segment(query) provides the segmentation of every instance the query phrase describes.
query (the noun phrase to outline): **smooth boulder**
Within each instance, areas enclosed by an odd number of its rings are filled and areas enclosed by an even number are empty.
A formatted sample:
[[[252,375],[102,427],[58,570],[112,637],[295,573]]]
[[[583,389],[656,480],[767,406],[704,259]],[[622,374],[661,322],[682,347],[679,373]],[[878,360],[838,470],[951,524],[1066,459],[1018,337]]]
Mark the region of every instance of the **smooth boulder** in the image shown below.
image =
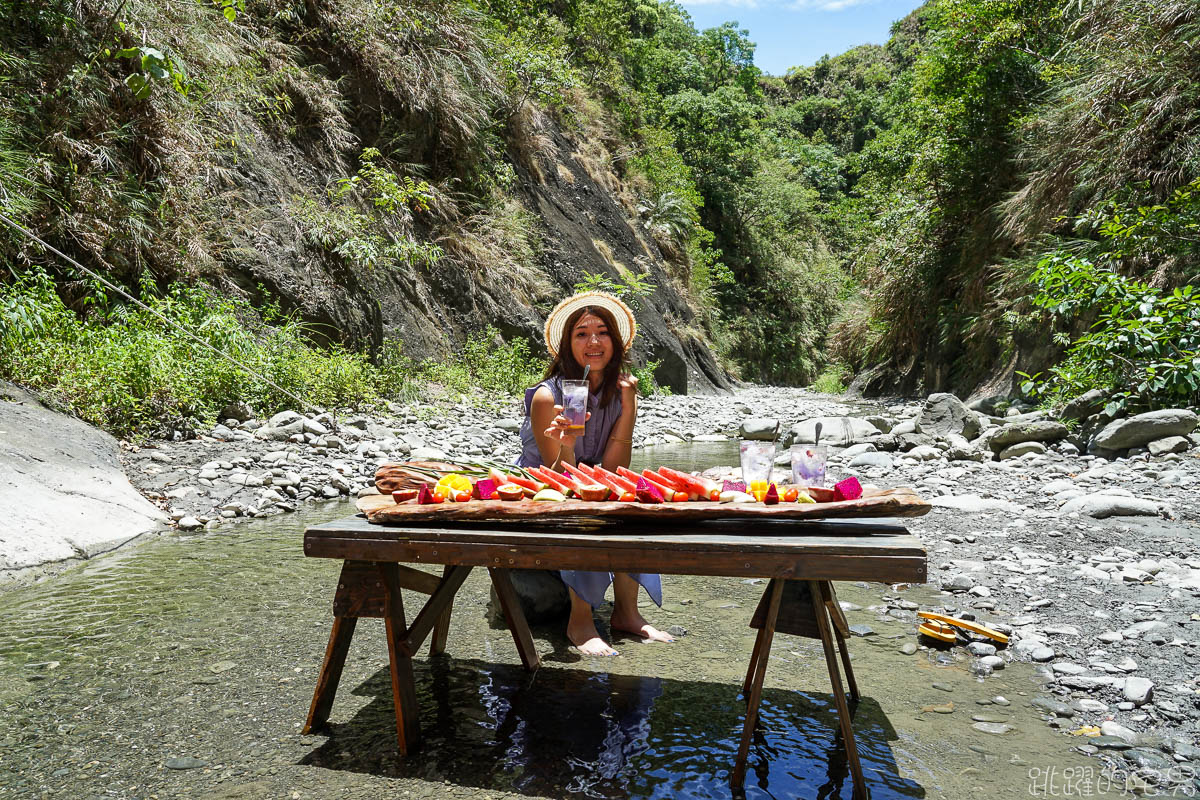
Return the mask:
[[[1091,447],[1098,450],[1116,451],[1145,446],[1153,441],[1175,436],[1187,436],[1197,427],[1197,414],[1187,409],[1165,409],[1157,411],[1148,412],[1124,419],[1116,420],[1105,426],[1092,440]]]
[[[1099,492],[1078,497],[1068,501],[1061,509],[1061,513],[1077,513],[1099,519],[1114,516],[1156,516],[1160,513],[1159,506],[1151,500],[1103,492]]]
[[[1013,445],[1028,442],[1054,442],[1067,438],[1069,431],[1062,423],[1044,420],[1004,425],[986,434],[986,443],[991,450],[998,453]]]
[[[795,444],[813,444],[816,440],[816,424],[821,423],[822,427],[820,442],[827,445],[842,446],[870,440],[874,441],[873,437],[879,435],[878,429],[865,419],[853,417],[822,417],[803,420],[792,426],[784,442],[784,446]]]
[[[1174,436],[1152,441],[1146,446],[1152,456],[1159,456],[1186,452],[1191,446],[1191,442],[1187,437],[1181,436]]]
[[[980,421],[977,415],[972,411],[955,395],[947,393],[934,393],[925,400],[918,420],[920,432],[937,436],[946,436],[950,434],[957,434],[971,440],[979,433]]]
[[[34,397],[0,381],[0,510],[5,522],[0,528],[0,570],[20,569],[77,557],[90,557],[166,524],[166,515],[137,492],[122,470],[117,440],[77,419],[43,408]]]
[[[1031,453],[1040,454],[1044,454],[1048,451],[1046,447],[1042,442],[1034,441],[1028,441],[1012,445],[999,452],[998,457],[1002,460],[1017,458]]]
[[[1062,421],[1081,421],[1103,409],[1106,403],[1106,394],[1100,390],[1093,389],[1075,398],[1066,404],[1058,416]]]
[[[772,418],[748,418],[742,422],[739,431],[740,438],[748,440],[772,441],[776,439],[779,426],[779,420]]]

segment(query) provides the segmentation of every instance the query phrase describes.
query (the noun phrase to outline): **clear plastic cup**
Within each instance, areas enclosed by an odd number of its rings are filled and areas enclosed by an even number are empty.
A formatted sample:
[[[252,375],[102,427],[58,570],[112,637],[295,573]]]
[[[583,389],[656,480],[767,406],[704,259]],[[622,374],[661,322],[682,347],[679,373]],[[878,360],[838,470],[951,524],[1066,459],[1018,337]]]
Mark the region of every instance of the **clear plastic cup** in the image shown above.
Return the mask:
[[[589,383],[584,380],[562,380],[563,396],[563,415],[568,421],[568,432],[575,435],[582,435],[585,430],[585,426],[589,393]]]
[[[807,444],[797,444],[790,447],[792,478],[793,483],[802,486],[824,487],[826,479],[826,462],[828,453],[826,447]]]
[[[740,444],[740,460],[743,481],[750,492],[757,490],[766,491],[770,478],[776,450],[775,443],[771,441],[743,440]]]

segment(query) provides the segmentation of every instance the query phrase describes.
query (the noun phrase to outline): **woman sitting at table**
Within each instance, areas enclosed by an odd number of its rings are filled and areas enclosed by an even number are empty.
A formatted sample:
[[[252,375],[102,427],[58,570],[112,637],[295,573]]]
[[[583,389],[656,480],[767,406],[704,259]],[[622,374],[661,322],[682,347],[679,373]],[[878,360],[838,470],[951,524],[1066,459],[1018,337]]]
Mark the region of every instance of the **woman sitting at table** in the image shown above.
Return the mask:
[[[637,327],[631,310],[617,298],[604,292],[586,292],[567,298],[548,315],[544,330],[546,343],[553,360],[543,381],[525,392],[525,418],[520,429],[522,452],[517,464],[525,467],[543,465],[561,473],[563,463],[598,465],[610,470],[629,465],[637,407],[636,378],[628,372],[628,351]],[[658,574],[635,574],[565,570],[560,573],[569,590],[571,607],[566,636],[583,653],[591,655],[617,655],[617,651],[599,636],[591,611],[601,604],[610,582],[614,588],[614,605],[610,623],[611,630],[631,633],[646,641],[673,641],[672,637],[651,626],[638,612],[636,601],[639,583],[659,607],[662,602],[661,580]],[[570,432],[563,413],[563,380],[582,380],[587,366],[589,388],[588,411],[584,433],[578,436]]]

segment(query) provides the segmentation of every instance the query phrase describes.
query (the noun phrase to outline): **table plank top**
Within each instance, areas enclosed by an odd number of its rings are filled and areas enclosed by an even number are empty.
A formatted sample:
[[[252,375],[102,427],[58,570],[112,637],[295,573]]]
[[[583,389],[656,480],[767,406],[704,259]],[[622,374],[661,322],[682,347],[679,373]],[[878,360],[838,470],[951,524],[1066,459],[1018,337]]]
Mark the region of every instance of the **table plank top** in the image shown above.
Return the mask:
[[[375,525],[359,515],[310,527],[305,531],[306,542],[321,542],[355,540],[383,542],[480,544],[510,546],[679,550],[746,551],[817,554],[832,553],[926,557],[924,545],[899,523],[877,520],[782,521],[722,521],[664,525],[586,523],[578,521],[564,521],[551,525],[481,523],[429,526]]]

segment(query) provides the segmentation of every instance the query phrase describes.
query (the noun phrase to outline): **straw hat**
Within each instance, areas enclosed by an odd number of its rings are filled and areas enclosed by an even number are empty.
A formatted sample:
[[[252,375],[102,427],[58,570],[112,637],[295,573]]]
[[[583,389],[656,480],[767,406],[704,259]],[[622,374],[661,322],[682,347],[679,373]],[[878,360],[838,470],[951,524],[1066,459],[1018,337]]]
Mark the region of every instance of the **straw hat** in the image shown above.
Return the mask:
[[[563,300],[548,315],[544,328],[544,333],[548,349],[552,357],[557,357],[558,353],[557,348],[562,339],[564,327],[570,316],[583,307],[596,306],[608,310],[614,319],[626,352],[630,349],[637,327],[633,313],[627,305],[614,295],[598,291],[591,291],[573,295]]]

